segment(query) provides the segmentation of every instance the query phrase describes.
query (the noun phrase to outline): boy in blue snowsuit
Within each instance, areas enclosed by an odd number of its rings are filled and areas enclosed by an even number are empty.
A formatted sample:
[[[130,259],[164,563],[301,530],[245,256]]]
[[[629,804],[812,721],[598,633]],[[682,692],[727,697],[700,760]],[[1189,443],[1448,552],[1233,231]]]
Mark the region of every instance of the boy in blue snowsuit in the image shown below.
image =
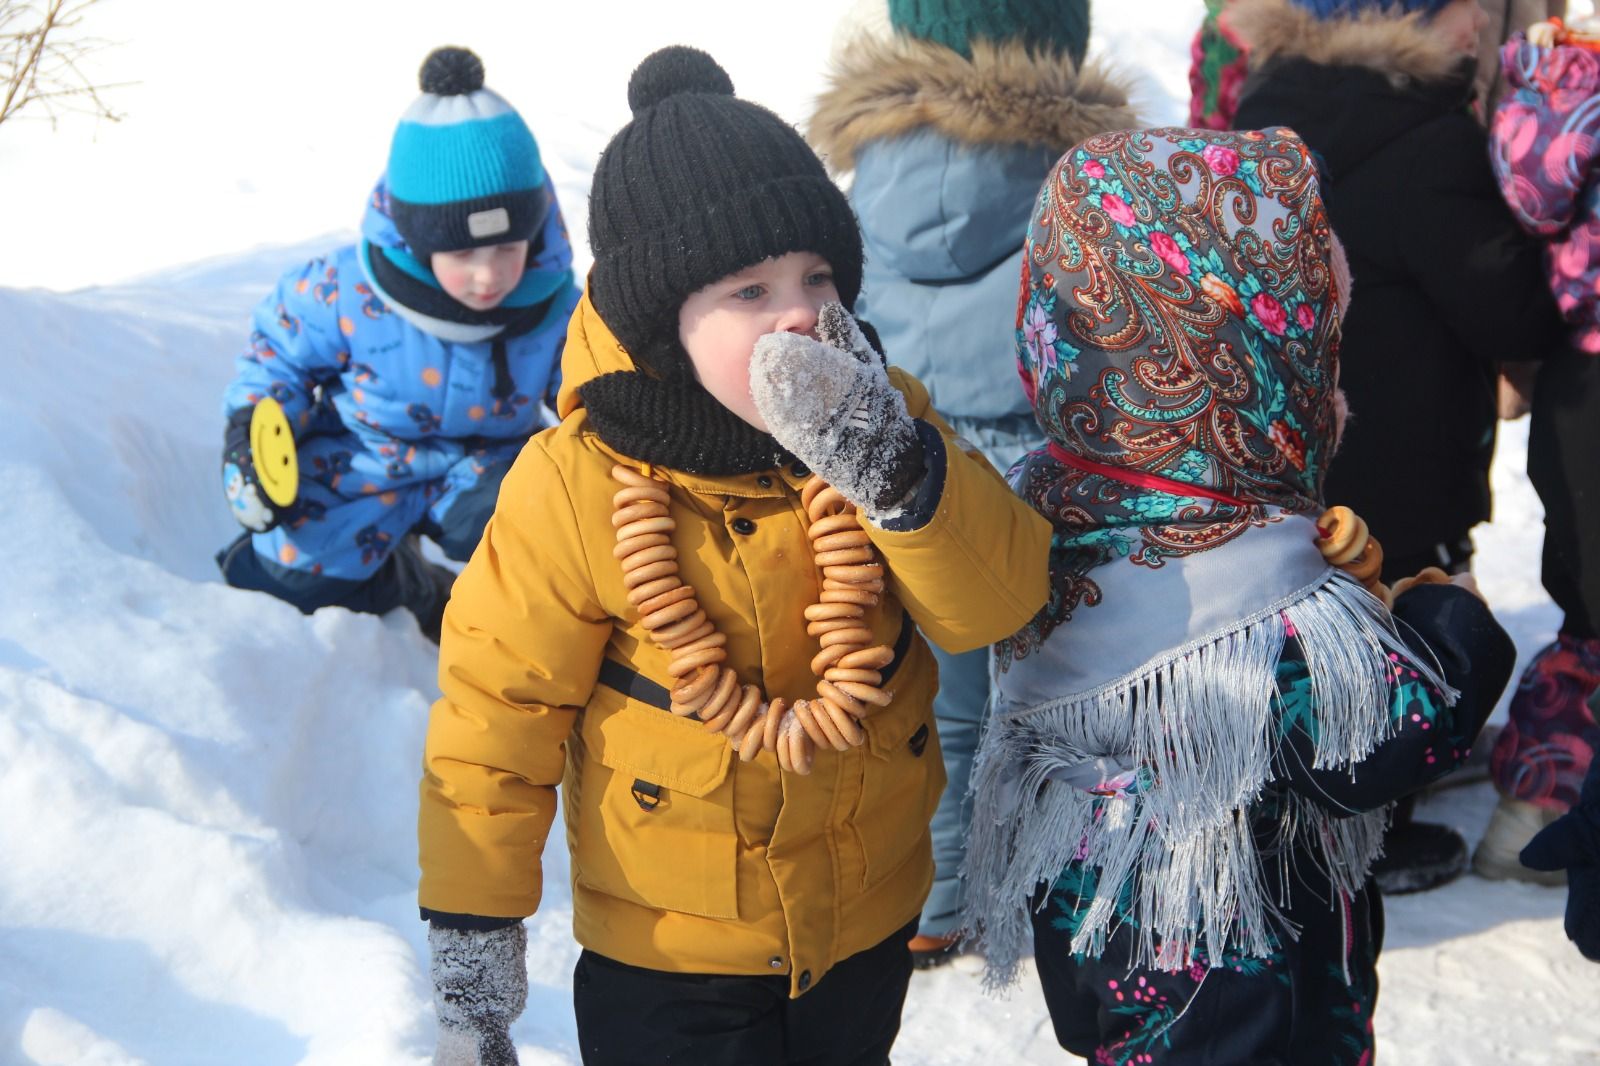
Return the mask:
[[[542,403],[559,385],[559,357],[570,315],[578,300],[566,230],[534,138],[516,110],[484,85],[482,63],[466,49],[441,48],[429,55],[421,70],[422,95],[403,116],[393,137],[387,171],[367,205],[360,242],[288,272],[254,313],[250,343],[225,394],[224,489],[235,517],[248,530],[217,556],[226,582],[235,587],[269,592],[306,612],[333,605],[378,615],[405,606],[434,640],[453,573],[423,561],[411,533],[430,535],[450,559],[468,558],[495,503],[501,479],[523,444],[542,425]],[[280,508],[262,491],[252,460],[248,427],[256,404],[266,396],[281,404],[295,434],[300,473],[298,497]]]

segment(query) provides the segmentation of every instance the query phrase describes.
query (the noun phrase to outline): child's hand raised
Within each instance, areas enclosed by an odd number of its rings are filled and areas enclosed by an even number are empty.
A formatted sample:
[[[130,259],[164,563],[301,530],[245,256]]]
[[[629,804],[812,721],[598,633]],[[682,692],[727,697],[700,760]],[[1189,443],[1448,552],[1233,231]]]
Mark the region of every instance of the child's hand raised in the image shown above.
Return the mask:
[[[767,334],[757,341],[749,370],[752,397],[771,434],[787,449],[852,502],[877,516],[893,510],[908,498],[925,471],[922,443],[900,393],[889,381],[882,359],[873,351],[857,323],[842,306],[832,302],[821,309],[817,330],[823,341],[798,333]]]

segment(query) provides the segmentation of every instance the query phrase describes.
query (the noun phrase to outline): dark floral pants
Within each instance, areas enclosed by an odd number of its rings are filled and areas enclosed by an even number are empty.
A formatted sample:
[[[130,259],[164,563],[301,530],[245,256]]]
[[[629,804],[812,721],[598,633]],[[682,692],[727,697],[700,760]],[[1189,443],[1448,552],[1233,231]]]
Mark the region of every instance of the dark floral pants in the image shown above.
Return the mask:
[[[1320,892],[1299,881],[1288,917],[1302,928],[1299,937],[1263,959],[1233,954],[1175,973],[1128,967],[1135,927],[1126,920],[1111,937],[1100,960],[1072,956],[1069,945],[1079,921],[1078,900],[1093,872],[1073,865],[1056,882],[1044,908],[1034,914],[1035,957],[1042,987],[1059,1044],[1097,1066],[1240,1066],[1369,1066],[1374,1055],[1373,1016],[1377,994],[1376,961],[1382,938],[1382,904],[1373,883],[1351,900],[1328,902],[1329,888],[1324,882]]]

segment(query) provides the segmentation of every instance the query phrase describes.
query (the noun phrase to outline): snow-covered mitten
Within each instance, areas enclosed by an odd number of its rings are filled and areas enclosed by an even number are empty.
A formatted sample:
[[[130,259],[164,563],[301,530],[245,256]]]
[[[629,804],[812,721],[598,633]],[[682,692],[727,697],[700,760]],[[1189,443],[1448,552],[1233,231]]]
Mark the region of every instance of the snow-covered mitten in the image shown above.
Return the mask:
[[[900,392],[890,383],[882,357],[873,349],[852,316],[839,303],[828,303],[820,311],[817,328],[821,341],[795,332],[768,334],[757,340],[750,368],[751,393],[772,437],[870,516],[890,513],[913,493],[926,469],[922,443]]]
[[[255,469],[250,441],[250,427],[254,408],[247,407],[235,411],[230,415],[226,429],[222,465],[223,486],[233,517],[245,528],[257,533],[266,532],[277,526],[284,512],[268,498],[261,486]]]
[[[1600,762],[1586,777],[1579,802],[1564,815],[1540,831],[1521,851],[1520,860],[1529,869],[1544,871],[1567,870],[1568,896],[1565,915],[1565,932],[1584,956],[1591,960],[1600,961]]]
[[[525,966],[526,934],[522,922],[490,931],[451,929],[430,922],[429,940],[434,997],[439,1024],[439,1034],[433,1066],[516,1066],[518,1058],[508,1029],[525,1007],[528,986]]]

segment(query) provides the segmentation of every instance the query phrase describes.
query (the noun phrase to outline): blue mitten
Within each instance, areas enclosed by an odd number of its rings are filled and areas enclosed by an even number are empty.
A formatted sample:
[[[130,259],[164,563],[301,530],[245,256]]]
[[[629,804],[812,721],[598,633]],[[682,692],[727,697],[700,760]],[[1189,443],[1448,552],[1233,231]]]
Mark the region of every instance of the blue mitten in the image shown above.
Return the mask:
[[[245,528],[257,533],[267,532],[279,524],[284,512],[268,498],[261,486],[255,469],[250,441],[250,429],[254,408],[242,408],[231,413],[226,429],[222,465],[223,486],[233,517]]]

